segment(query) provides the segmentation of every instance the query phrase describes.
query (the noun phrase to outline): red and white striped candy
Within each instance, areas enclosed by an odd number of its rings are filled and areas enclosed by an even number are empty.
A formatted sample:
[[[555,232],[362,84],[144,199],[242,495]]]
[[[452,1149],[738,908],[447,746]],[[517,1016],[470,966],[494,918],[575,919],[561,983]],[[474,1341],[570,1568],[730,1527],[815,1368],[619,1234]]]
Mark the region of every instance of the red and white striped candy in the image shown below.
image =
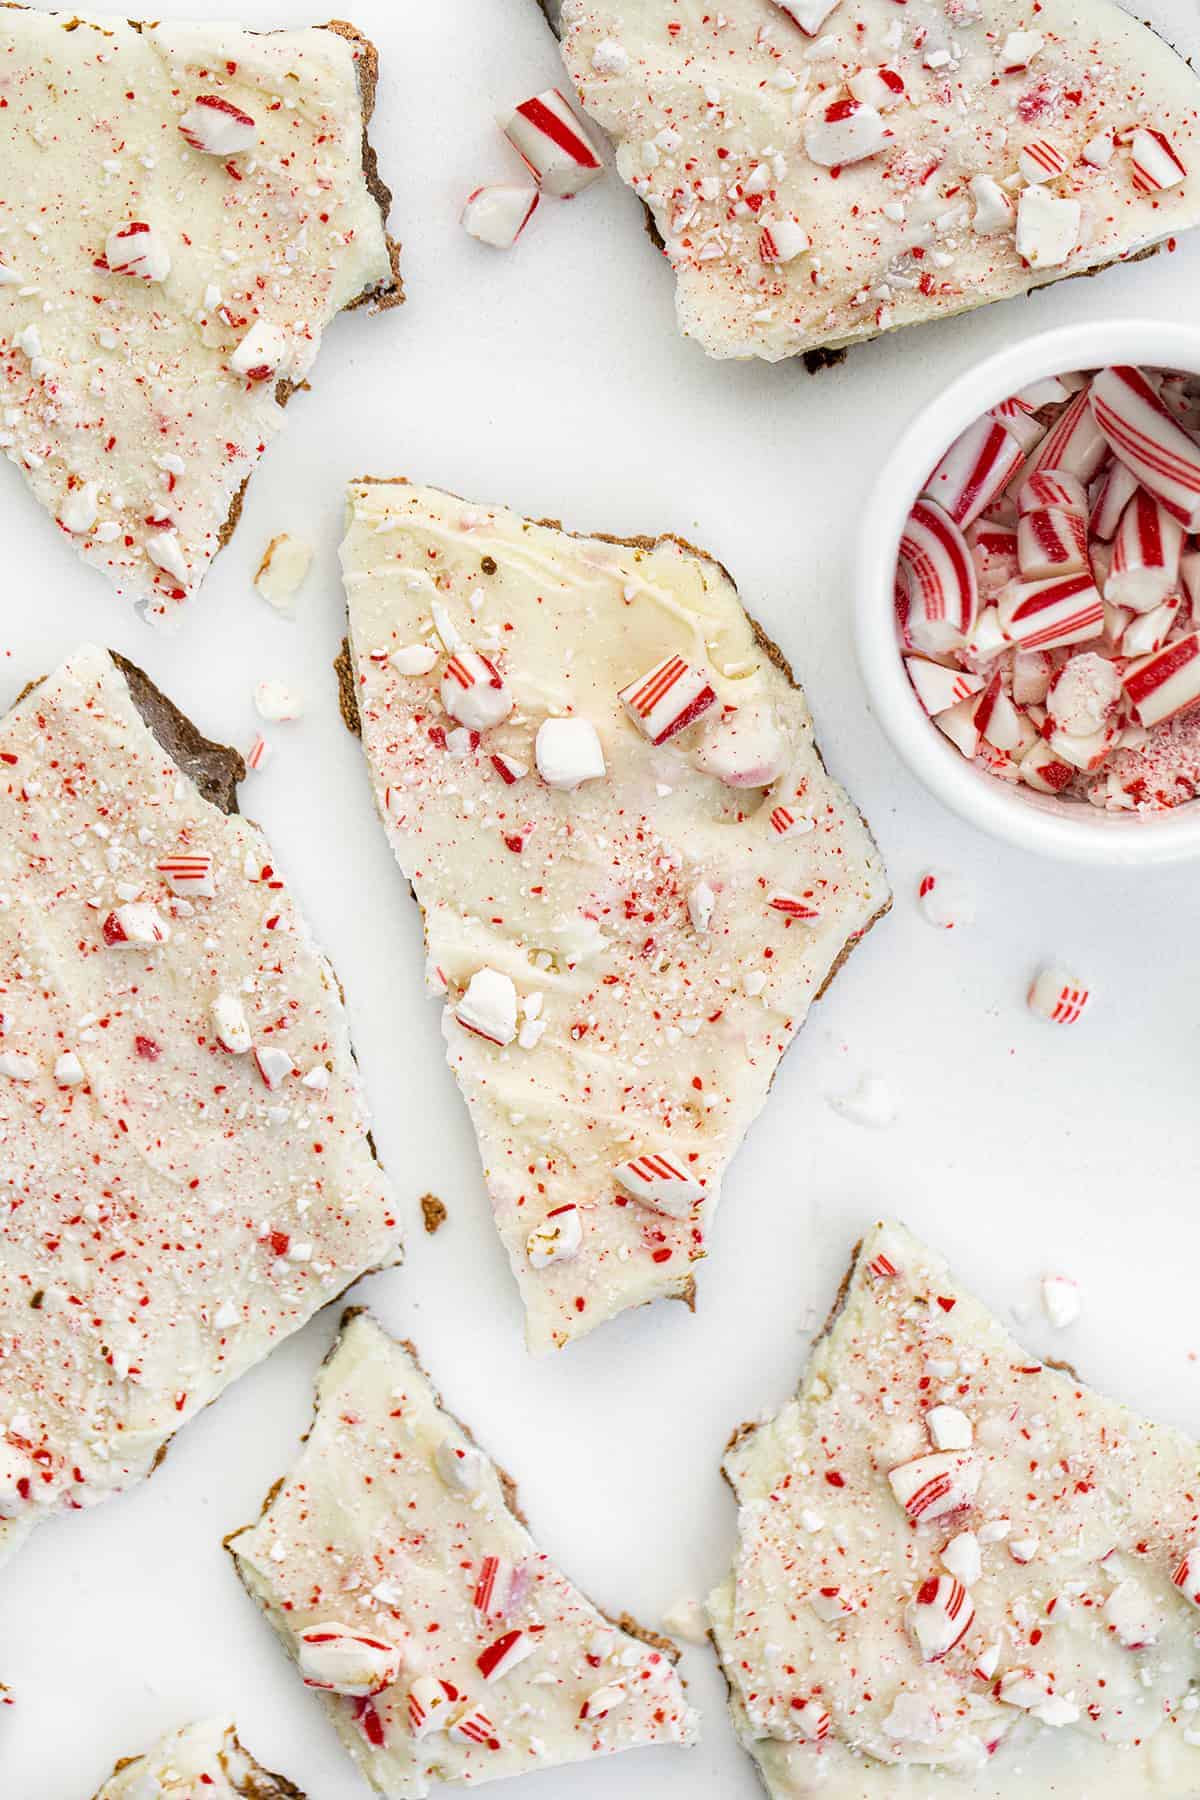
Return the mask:
[[[1135,129],[1130,140],[1130,166],[1132,182],[1136,191],[1145,194],[1163,191],[1174,187],[1186,178],[1188,171],[1165,134],[1152,127],[1140,127]]]
[[[1039,971],[1028,992],[1027,1001],[1030,1010],[1047,1021],[1057,1023],[1077,1023],[1089,999],[1089,989],[1074,976],[1059,966],[1048,966]]]
[[[528,765],[503,753],[493,753],[490,758],[491,765],[506,785],[512,785],[525,777],[529,772]]]
[[[883,112],[896,105],[906,97],[905,85],[900,73],[889,67],[882,66],[875,68],[865,68],[859,71],[847,81],[848,90],[854,98]]]
[[[1017,499],[1019,515],[1024,515],[1044,510],[1062,511],[1086,518],[1088,510],[1087,494],[1083,484],[1077,477],[1064,470],[1043,467],[1032,472],[1019,488]]]
[[[1050,795],[1060,794],[1068,787],[1074,778],[1076,771],[1070,764],[1057,755],[1045,741],[1039,740],[1020,761],[1019,768],[1020,779],[1037,792]]]
[[[215,894],[214,867],[212,854],[204,853],[189,854],[180,853],[161,858],[156,864],[157,872],[163,876],[172,892],[178,895],[210,898]]]
[[[1114,542],[1110,571],[1104,587],[1104,598],[1113,604],[1141,614],[1159,606],[1178,587],[1184,528],[1148,491],[1139,487],[1123,512]]]
[[[478,1655],[476,1663],[485,1681],[492,1683],[502,1680],[514,1669],[534,1653],[537,1647],[536,1641],[521,1629],[513,1629],[503,1634]]]
[[[1019,574],[1018,549],[1018,532],[1010,527],[983,520],[969,528],[967,539],[976,567],[980,595],[990,597]]]
[[[179,121],[178,129],[190,147],[200,152],[222,158],[233,156],[253,148],[257,141],[257,127],[253,117],[222,96],[205,94],[198,96]]]
[[[1094,583],[1089,570],[1074,575],[1033,582],[1014,582],[999,595],[998,604],[1001,623],[1008,639],[1026,649],[1047,649],[1087,640],[1100,634],[1104,620],[1103,598]]]
[[[449,658],[440,684],[440,695],[443,707],[457,721],[470,729],[482,731],[502,722],[512,710],[513,699],[499,672],[487,657],[469,648],[459,647]]]
[[[915,1522],[927,1522],[947,1515],[971,1504],[978,1488],[981,1472],[979,1463],[972,1457],[950,1451],[925,1455],[895,1468],[888,1473],[888,1480],[894,1496],[909,1518]]]
[[[926,712],[932,717],[947,710],[959,702],[979,693],[984,686],[983,677],[954,667],[949,667],[920,657],[912,656],[905,659],[905,666],[913,686]]]
[[[1200,617],[1200,549],[1186,551],[1181,560],[1181,584],[1194,618]]]
[[[472,1599],[473,1609],[484,1618],[502,1618],[513,1609],[527,1584],[525,1565],[515,1565],[499,1555],[487,1555],[482,1560]]]
[[[101,933],[104,943],[110,947],[127,948],[157,947],[170,940],[170,928],[152,905],[141,903],[127,903],[111,911],[102,922]]]
[[[775,890],[768,897],[767,904],[770,909],[783,915],[787,918],[813,923],[821,918],[820,909],[814,905],[810,899],[782,890]]]
[[[460,222],[468,234],[483,244],[500,249],[508,249],[514,245],[538,207],[541,195],[536,187],[519,184],[494,184],[478,187],[469,194],[460,216]]]
[[[502,124],[502,128],[545,192],[560,198],[571,198],[603,173],[599,152],[561,92],[550,88],[518,105]]]
[[[408,1724],[412,1737],[419,1742],[430,1734],[446,1729],[450,1708],[460,1697],[458,1690],[449,1683],[429,1675],[422,1675],[413,1682],[407,1697]]]
[[[558,1263],[571,1260],[579,1254],[583,1241],[583,1222],[579,1207],[572,1202],[551,1210],[541,1224],[529,1234],[526,1244],[527,1256],[531,1267],[539,1270]]]
[[[1185,1551],[1171,1578],[1173,1583],[1193,1606],[1200,1608],[1200,1543],[1191,1546]]]
[[[247,770],[253,772],[257,771],[263,767],[270,755],[270,748],[265,739],[259,734],[247,752],[245,759]]]
[[[581,1719],[602,1719],[618,1707],[626,1703],[629,1697],[627,1688],[623,1683],[615,1682],[606,1684],[592,1692],[582,1704],[579,1715]]]
[[[716,703],[716,695],[705,674],[677,654],[665,658],[644,675],[620,690],[618,698],[642,733],[655,745],[660,745],[696,721]]]
[[[1046,138],[1026,144],[1018,153],[1018,164],[1020,172],[1027,182],[1036,184],[1051,181],[1064,174],[1068,166],[1068,159],[1058,146]]]
[[[806,835],[815,830],[815,822],[811,817],[793,812],[790,808],[781,805],[772,809],[768,819],[772,829],[778,836],[787,837]]]
[[[811,249],[811,238],[797,219],[791,216],[787,216],[762,222],[758,239],[758,253],[760,261],[772,265],[785,265]]]
[[[620,1164],[614,1170],[615,1179],[625,1192],[654,1211],[679,1219],[688,1217],[695,1203],[703,1197],[703,1186],[667,1155],[657,1152],[648,1152]]]
[[[1120,734],[1119,722],[1115,720],[1086,734],[1074,734],[1057,728],[1051,729],[1045,741],[1053,754],[1076,770],[1087,773],[1099,767],[1115,747]]]
[[[481,1746],[497,1752],[502,1745],[492,1720],[481,1705],[475,1704],[465,1710],[448,1726],[448,1734],[452,1740],[471,1745]]]
[[[1177,595],[1170,597],[1161,605],[1148,612],[1131,617],[1121,633],[1117,649],[1121,657],[1138,658],[1155,652],[1164,646],[1179,617],[1182,601]]]
[[[878,109],[846,95],[829,104],[819,116],[809,121],[804,132],[805,149],[811,161],[823,167],[841,167],[853,164],[875,155],[883,148],[891,136]]]
[[[799,1703],[793,1699],[786,1723],[795,1730],[802,1739],[813,1742],[819,1742],[828,1736],[832,1724],[830,1712],[819,1701],[811,1700]]]
[[[977,701],[973,698],[961,702],[935,716],[934,721],[938,728],[968,760],[972,760],[978,751],[980,735],[974,717]]]
[[[1004,425],[1019,442],[1026,454],[1030,454],[1047,434],[1047,428],[1037,420],[1034,409],[1021,395],[1012,396],[989,409],[988,416]]]
[[[171,267],[171,258],[163,236],[145,221],[132,221],[111,231],[106,241],[105,260],[110,272],[154,282],[165,282]]]
[[[296,1065],[288,1052],[279,1047],[269,1046],[257,1046],[254,1050],[254,1059],[260,1075],[266,1086],[273,1091],[279,1088],[289,1075],[295,1072]]]
[[[1028,472],[1029,476],[1043,469],[1069,473],[1084,483],[1090,482],[1105,461],[1109,447],[1093,413],[1089,388],[1084,388],[1075,396],[1033,454]]]
[[[1021,576],[1028,582],[1079,573],[1088,568],[1088,544],[1086,522],[1079,513],[1049,509],[1027,512],[1021,517],[1018,529],[1018,558]]]
[[[931,500],[921,498],[914,504],[900,541],[899,556],[908,580],[910,602],[907,633],[914,649],[940,655],[961,645],[973,626],[978,603],[978,589],[973,559],[960,529],[944,510]]]
[[[1021,467],[1025,454],[1019,441],[1003,424],[985,414],[962,433],[939,463],[925,486],[924,497],[936,502],[954,523],[964,530],[983,513]]]
[[[975,1608],[968,1591],[961,1582],[949,1576],[927,1578],[919,1587],[907,1613],[907,1623],[923,1662],[940,1661],[961,1642],[974,1620]]]
[[[455,1008],[456,1019],[468,1031],[502,1047],[510,1043],[517,1034],[517,998],[515,984],[507,974],[487,967],[474,973]]]
[[[1089,530],[1092,535],[1109,543],[1114,537],[1126,508],[1138,490],[1137,479],[1119,458],[1114,458],[1097,486],[1089,517]]]
[[[1154,654],[1138,660],[1125,670],[1122,679],[1125,695],[1138,723],[1148,728],[1174,716],[1200,701],[1200,633],[1193,631]]]
[[[973,718],[974,725],[981,736],[998,749],[1007,751],[1017,748],[1022,738],[1020,716],[1004,686],[1001,672],[997,670],[976,702]]]
[[[1200,529],[1200,448],[1178,424],[1141,369],[1130,366],[1114,366],[1103,371],[1093,379],[1090,404],[1099,430],[1141,485],[1150,491],[1190,531]]]
[[[392,1643],[339,1622],[324,1622],[307,1627],[300,1632],[298,1640],[298,1664],[304,1685],[353,1697],[364,1698],[377,1694],[397,1681],[403,1662],[402,1654]]]

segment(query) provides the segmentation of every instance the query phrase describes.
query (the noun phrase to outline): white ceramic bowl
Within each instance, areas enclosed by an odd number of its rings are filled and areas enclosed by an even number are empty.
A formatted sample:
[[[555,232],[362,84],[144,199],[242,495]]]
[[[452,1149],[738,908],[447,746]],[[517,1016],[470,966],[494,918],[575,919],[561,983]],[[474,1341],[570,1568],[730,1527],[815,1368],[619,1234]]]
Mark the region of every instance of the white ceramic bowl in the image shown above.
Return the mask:
[[[1159,814],[1112,813],[1005,783],[965,760],[926,715],[907,677],[897,641],[894,612],[894,575],[900,535],[921,483],[952,441],[986,409],[1035,380],[1052,374],[1119,363],[1179,369],[1200,374],[1200,329],[1145,319],[1067,327],[1038,335],[986,359],[931,401],[901,438],[874,488],[866,511],[856,573],[856,634],[860,666],[877,719],[903,760],[938,798],[969,822],[1010,843],[1057,858],[1115,867],[1172,862],[1200,856],[1200,799]]]

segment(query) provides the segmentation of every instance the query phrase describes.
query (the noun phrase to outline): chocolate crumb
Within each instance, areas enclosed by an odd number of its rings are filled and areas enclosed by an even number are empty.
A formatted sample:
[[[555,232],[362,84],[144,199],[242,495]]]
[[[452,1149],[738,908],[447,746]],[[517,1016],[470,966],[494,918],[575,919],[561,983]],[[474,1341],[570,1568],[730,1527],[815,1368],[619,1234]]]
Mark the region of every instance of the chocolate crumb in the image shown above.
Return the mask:
[[[447,1217],[447,1210],[443,1202],[431,1193],[422,1196],[420,1203],[426,1233],[433,1236],[445,1222]]]

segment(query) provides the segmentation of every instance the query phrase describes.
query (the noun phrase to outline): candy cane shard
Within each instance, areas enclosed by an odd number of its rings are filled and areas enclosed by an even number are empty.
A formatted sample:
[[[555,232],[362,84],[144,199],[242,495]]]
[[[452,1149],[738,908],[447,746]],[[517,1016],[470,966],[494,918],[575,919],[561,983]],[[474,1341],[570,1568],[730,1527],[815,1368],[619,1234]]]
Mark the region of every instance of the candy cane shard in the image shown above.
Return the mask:
[[[626,1616],[615,1625],[578,1591],[534,1541],[518,1508],[514,1485],[447,1412],[410,1346],[391,1340],[366,1312],[351,1312],[318,1378],[315,1420],[292,1469],[272,1490],[260,1520],[226,1540],[239,1575],[304,1675],[310,1645],[336,1618],[342,1638],[384,1648],[339,1657],[337,1682],[324,1682],[321,1696],[332,1723],[366,1781],[389,1800],[426,1797],[433,1779],[471,1787],[536,1768],[548,1769],[639,1746],[692,1744],[699,1724],[673,1666],[678,1653],[669,1640],[647,1636]],[[446,1446],[471,1450],[478,1477],[468,1492],[443,1475]]]
[[[443,1037],[477,1134],[496,1221],[525,1304],[531,1347],[560,1347],[628,1307],[662,1295],[690,1297],[728,1161],[763,1103],[782,1052],[841,959],[888,903],[886,880],[865,828],[818,758],[807,708],[782,659],[748,620],[725,571],[682,541],[587,538],[405,483],[365,482],[352,486],[344,551],[355,703],[374,792],[391,844],[423,907],[428,959],[442,973]],[[452,754],[439,698],[446,661],[467,647],[495,665],[513,708],[462,754]],[[447,630],[437,665],[415,681],[394,667],[395,648],[431,641],[432,591]]]
[[[962,644],[971,630],[978,604],[978,588],[975,567],[967,543],[955,521],[938,503],[922,497],[913,506],[900,540],[899,561],[907,577],[910,606],[907,622],[908,638],[917,650],[939,655]]]
[[[149,1752],[121,1761],[110,1778],[101,1785],[93,1800],[175,1800],[191,1800],[192,1795],[208,1800],[304,1800],[304,1795],[290,1780],[261,1766],[239,1740],[234,1726],[216,1718],[183,1727],[164,1736]]]
[[[738,1537],[730,1575],[707,1602],[736,1730],[774,1800],[968,1792],[993,1800],[1012,1794],[1047,1800],[1061,1792],[1188,1799],[1195,1791],[1195,1749],[1185,1740],[1199,1668],[1200,1508],[1194,1477],[1200,1447],[1176,1430],[1147,1422],[1023,1351],[936,1255],[894,1222],[867,1231],[797,1394],[775,1417],[739,1429],[722,1465],[738,1502]],[[951,1411],[974,1435],[970,1450],[928,1452]],[[1067,1631],[1056,1618],[1066,1592],[1082,1596]],[[812,1706],[826,1715],[819,1737],[805,1723]]]
[[[1100,371],[1090,388],[1090,403],[1095,422],[1111,447],[1140,483],[1189,531],[1200,529],[1200,447],[1179,425],[1144,372],[1135,367],[1121,366]]]
[[[351,25],[258,34],[231,24],[107,21],[103,56],[97,56],[97,28],[77,30],[70,13],[0,9],[0,60],[12,82],[0,115],[0,163],[23,183],[36,214],[9,221],[20,237],[19,281],[0,280],[0,447],[82,558],[156,618],[175,613],[193,594],[238,521],[243,487],[283,422],[283,402],[310,374],[325,330],[341,309],[363,302],[389,307],[402,297],[384,224],[390,199],[365,140],[378,73],[377,52]],[[80,170],[96,172],[86,221],[78,213]]]
[[[399,1259],[399,1240],[391,1192],[371,1152],[366,1111],[339,989],[261,832],[235,812],[241,757],[207,741],[133,665],[86,645],[0,719],[0,859],[4,863],[5,1021],[0,1068],[0,1125],[8,1202],[0,1251],[0,1535],[1,1557],[44,1518],[101,1502],[150,1474],[172,1433],[366,1270]],[[87,1292],[92,1325],[65,1332],[58,1296]],[[323,1087],[302,1086],[297,1074],[318,1069]],[[231,1203],[236,1195],[254,1194],[253,1208]]]
[[[647,208],[674,278],[678,327],[716,357],[779,359],[836,349],[900,327],[941,318],[1086,270],[1103,268],[1167,240],[1200,221],[1200,82],[1181,57],[1113,0],[1040,0],[1033,14],[1009,0],[922,0],[919,19],[891,0],[744,0],[735,8],[680,4],[680,0],[539,0],[558,35],[565,68],[586,116],[610,137],[618,173]],[[790,242],[772,253],[773,221],[788,220]]]

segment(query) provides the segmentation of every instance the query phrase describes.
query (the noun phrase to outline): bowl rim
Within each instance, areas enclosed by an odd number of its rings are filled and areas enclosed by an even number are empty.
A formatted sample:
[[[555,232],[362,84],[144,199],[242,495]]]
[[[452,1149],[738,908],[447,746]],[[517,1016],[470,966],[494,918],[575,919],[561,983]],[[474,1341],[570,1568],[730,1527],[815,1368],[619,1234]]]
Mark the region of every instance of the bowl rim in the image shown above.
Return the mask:
[[[1155,815],[1116,814],[1011,787],[965,761],[925,714],[905,671],[894,630],[894,571],[900,535],[925,473],[934,467],[956,436],[991,406],[1032,381],[1076,369],[1103,367],[1115,362],[1182,369],[1200,375],[1200,327],[1131,317],[1053,328],[983,358],[922,407],[901,436],[868,494],[855,570],[855,636],[859,666],[877,722],[910,770],[954,813],[997,838],[1057,859],[1119,867],[1173,862],[1200,855],[1200,801]]]

